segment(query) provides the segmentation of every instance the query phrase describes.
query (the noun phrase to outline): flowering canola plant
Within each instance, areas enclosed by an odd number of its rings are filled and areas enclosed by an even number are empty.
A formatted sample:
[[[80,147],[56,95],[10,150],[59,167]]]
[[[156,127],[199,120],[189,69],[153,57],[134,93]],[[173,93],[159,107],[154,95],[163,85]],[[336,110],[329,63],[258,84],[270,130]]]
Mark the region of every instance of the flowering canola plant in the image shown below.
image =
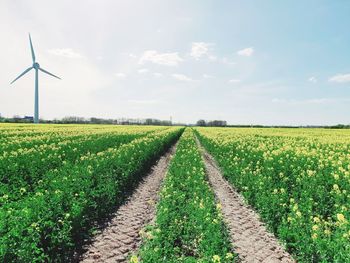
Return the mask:
[[[221,211],[221,205],[217,204],[212,190],[208,183],[206,176],[205,167],[192,130],[186,129],[179,141],[176,152],[172,160],[162,189],[157,211],[156,221],[155,225],[146,227],[142,234],[144,237],[144,242],[139,253],[141,262],[234,262],[234,256],[232,252],[232,246],[229,240],[228,233],[223,222]]]
[[[175,142],[182,132],[183,128],[153,127],[139,127],[97,126],[73,125],[56,128],[63,133],[62,137],[73,135],[63,131],[71,129],[76,133],[80,132],[79,138],[69,139],[67,143],[58,143],[53,146],[39,145],[39,150],[31,151],[23,145],[23,156],[34,156],[23,161],[23,167],[19,159],[13,162],[7,161],[8,155],[2,155],[3,159],[9,166],[0,166],[6,172],[1,179],[0,189],[3,191],[0,197],[0,262],[42,262],[51,261],[66,262],[70,259],[81,242],[92,230],[93,223],[104,218],[123,202],[128,192],[132,190],[156,159]],[[16,138],[21,132],[26,133],[25,129],[20,126],[17,130],[11,126],[0,126],[0,132],[7,140]],[[31,129],[29,134],[45,133],[45,129],[55,129],[49,125],[39,125]],[[18,176],[10,171],[22,171]],[[31,166],[37,167],[36,171],[29,170]],[[20,159],[22,153],[18,153]],[[52,161],[58,159],[58,163]]]
[[[27,132],[23,129],[22,134],[27,140],[15,149],[3,147],[3,151],[0,154],[0,206],[5,202],[16,201],[21,199],[29,193],[33,192],[35,188],[45,180],[45,174],[50,171],[61,168],[68,163],[78,163],[84,156],[103,151],[111,147],[116,148],[135,139],[143,136],[155,130],[148,127],[132,128],[117,127],[110,126],[97,129],[95,125],[93,128],[89,126],[84,130],[77,130],[75,125],[53,133],[49,130],[46,135],[49,139],[38,142],[37,140],[43,139],[44,136],[33,136],[31,140],[26,137]],[[7,136],[8,144],[14,146],[16,141],[21,141],[16,137]],[[6,200],[2,200],[1,197],[6,195]],[[45,127],[52,128],[46,125]],[[74,134],[71,134],[73,130]]]
[[[225,176],[241,193],[245,198],[260,214],[263,220],[299,262],[350,262],[350,156],[350,132],[346,130],[302,129],[204,128],[197,128],[196,131],[202,143],[218,162]]]

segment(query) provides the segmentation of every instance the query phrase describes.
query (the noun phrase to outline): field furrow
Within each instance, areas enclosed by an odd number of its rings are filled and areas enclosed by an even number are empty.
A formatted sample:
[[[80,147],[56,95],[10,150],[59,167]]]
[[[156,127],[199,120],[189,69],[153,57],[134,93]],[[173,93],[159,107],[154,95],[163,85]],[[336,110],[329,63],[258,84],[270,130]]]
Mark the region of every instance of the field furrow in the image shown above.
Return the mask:
[[[125,262],[129,254],[136,250],[139,246],[141,239],[143,227],[153,219],[155,214],[155,206],[158,199],[158,194],[160,187],[168,168],[169,163],[177,147],[173,146],[166,154],[161,157],[157,163],[153,167],[151,171],[140,184],[128,200],[117,211],[115,215],[108,224],[109,225],[93,238],[92,243],[86,247],[86,252],[82,257],[82,262]]]
[[[157,215],[154,223],[145,229],[144,240],[137,257],[135,254],[131,259],[133,263],[139,259],[144,262],[233,262],[235,257],[232,251],[232,246],[229,240],[228,233],[222,219],[221,209],[221,205],[217,204],[213,193],[206,178],[205,169],[192,129],[186,129],[178,144],[177,150],[171,162],[168,173],[165,179],[161,192],[159,204],[157,208]]]
[[[225,223],[229,230],[231,241],[240,260],[240,262],[244,262],[248,263],[253,262],[262,262],[266,263],[275,262],[294,262],[294,261],[281,245],[273,234],[268,231],[256,212],[244,202],[243,198],[222,176],[220,171],[211,155],[201,146],[201,149],[208,176],[208,179],[213,189],[218,202],[220,202]],[[199,141],[197,140],[198,145],[200,145]]]

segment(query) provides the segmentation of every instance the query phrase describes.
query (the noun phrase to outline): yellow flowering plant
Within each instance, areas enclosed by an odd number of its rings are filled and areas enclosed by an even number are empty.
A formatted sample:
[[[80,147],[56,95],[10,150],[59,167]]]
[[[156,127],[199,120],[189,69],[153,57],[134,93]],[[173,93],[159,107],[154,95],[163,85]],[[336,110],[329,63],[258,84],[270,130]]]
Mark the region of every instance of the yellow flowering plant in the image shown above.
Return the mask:
[[[278,236],[299,262],[350,262],[349,231],[350,205],[350,134],[349,130],[303,129],[251,128],[196,128],[196,132],[201,142],[216,160],[221,168],[226,179],[238,189],[247,201],[251,205],[260,213],[261,217],[272,231]]]

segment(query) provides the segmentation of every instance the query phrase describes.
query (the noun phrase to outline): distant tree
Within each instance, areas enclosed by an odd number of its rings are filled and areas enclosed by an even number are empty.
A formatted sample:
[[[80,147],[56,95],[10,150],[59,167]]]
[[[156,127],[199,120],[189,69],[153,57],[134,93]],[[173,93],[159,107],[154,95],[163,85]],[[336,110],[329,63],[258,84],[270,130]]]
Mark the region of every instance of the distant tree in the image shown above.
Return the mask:
[[[165,125],[163,126],[167,125],[165,126],[171,125],[170,122],[171,121],[163,121],[156,119],[147,118],[144,123],[146,125]]]
[[[22,118],[18,115],[14,115],[12,118],[12,121],[16,123],[21,123],[22,122]]]
[[[199,126],[206,126],[206,124],[205,120],[201,119],[197,121],[196,125]]]
[[[227,126],[227,122],[222,120],[215,120],[207,122],[207,126],[216,127],[223,127]]]
[[[71,124],[75,123],[80,124],[86,123],[86,120],[82,117],[70,116],[69,116],[62,118],[61,122],[63,123],[70,124]]]
[[[337,124],[339,125],[329,126],[329,128],[334,129],[346,129],[350,128],[350,125],[341,124]]]
[[[165,120],[161,121],[160,120],[160,125],[165,126],[172,126],[172,125],[171,121]]]

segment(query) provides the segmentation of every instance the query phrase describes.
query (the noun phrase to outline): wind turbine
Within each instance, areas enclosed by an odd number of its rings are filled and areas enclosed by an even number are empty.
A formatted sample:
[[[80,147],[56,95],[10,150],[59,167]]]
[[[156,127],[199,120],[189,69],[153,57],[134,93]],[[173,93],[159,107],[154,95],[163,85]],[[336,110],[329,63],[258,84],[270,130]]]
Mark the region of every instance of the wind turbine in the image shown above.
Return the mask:
[[[33,69],[35,69],[35,96],[34,115],[34,123],[39,123],[39,89],[38,84],[39,86],[38,79],[38,72],[39,70],[43,72],[56,78],[60,79],[62,79],[57,76],[51,73],[40,67],[39,63],[36,62],[36,59],[32,42],[30,34],[29,33],[29,38],[31,50],[33,65],[27,69],[15,79],[9,84],[11,84],[13,83],[24,75],[28,72]]]

